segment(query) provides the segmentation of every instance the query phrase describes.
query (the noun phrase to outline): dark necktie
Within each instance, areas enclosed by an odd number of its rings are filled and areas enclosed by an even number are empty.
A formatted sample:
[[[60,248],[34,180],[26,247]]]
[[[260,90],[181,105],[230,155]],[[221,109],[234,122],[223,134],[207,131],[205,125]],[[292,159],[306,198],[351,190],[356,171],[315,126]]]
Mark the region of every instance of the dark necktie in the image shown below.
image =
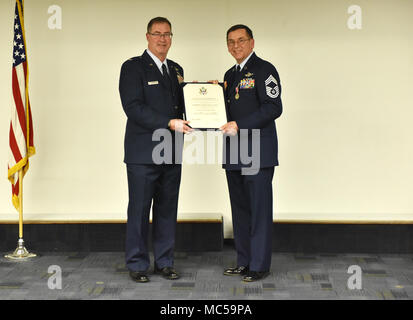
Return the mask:
[[[240,65],[237,65],[236,68],[237,76],[239,74],[241,70]]]
[[[164,64],[162,64],[162,67],[163,77],[166,83],[170,88],[171,86],[171,81],[167,71],[166,65]]]

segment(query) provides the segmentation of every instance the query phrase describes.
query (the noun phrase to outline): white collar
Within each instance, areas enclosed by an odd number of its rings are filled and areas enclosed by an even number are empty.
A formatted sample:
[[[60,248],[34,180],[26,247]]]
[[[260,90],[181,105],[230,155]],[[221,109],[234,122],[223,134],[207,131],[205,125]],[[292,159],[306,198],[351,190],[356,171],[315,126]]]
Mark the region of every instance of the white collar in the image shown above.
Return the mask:
[[[248,61],[250,57],[251,57],[254,52],[255,51],[252,51],[247,58],[243,60],[240,64],[236,64],[237,67],[239,65],[240,66],[240,70],[242,70],[245,65]]]
[[[161,73],[162,73],[162,66],[164,63],[167,69],[168,70],[169,70],[168,68],[167,59],[163,60],[165,61],[163,62],[157,57],[148,49],[146,49],[146,51],[149,55],[154,61]]]

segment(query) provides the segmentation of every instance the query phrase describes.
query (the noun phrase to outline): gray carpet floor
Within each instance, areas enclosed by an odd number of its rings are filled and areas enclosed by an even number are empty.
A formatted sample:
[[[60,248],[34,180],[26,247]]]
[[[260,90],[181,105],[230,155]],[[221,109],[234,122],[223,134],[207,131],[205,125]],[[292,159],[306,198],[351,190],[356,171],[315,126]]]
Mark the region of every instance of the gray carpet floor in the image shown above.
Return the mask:
[[[149,272],[151,282],[141,284],[135,283],[129,277],[128,271],[125,267],[123,252],[55,253],[40,252],[39,256],[27,261],[14,262],[6,259],[3,252],[0,259],[0,300],[48,300],[65,299],[88,300],[145,300],[149,299],[168,300],[213,300],[217,299],[234,300],[247,300],[251,299],[268,300],[411,300],[413,296],[413,255],[379,254],[319,254],[273,253],[271,271],[270,275],[261,281],[250,283],[244,283],[239,276],[223,276],[223,268],[236,265],[234,248],[226,247],[220,252],[190,253],[179,252],[175,253],[175,268],[181,275],[180,280],[170,281]],[[357,275],[348,272],[349,266],[358,266],[361,273],[358,279],[361,288],[349,289],[349,278]]]

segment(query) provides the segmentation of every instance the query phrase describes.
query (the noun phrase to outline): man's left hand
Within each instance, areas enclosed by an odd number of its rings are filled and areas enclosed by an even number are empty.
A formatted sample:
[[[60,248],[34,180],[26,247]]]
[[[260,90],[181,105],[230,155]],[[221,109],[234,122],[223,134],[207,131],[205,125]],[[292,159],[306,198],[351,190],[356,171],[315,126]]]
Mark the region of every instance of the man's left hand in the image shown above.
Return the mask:
[[[237,133],[239,129],[236,122],[234,121],[230,121],[232,122],[229,122],[219,128],[224,134],[229,134],[227,135],[235,136]]]

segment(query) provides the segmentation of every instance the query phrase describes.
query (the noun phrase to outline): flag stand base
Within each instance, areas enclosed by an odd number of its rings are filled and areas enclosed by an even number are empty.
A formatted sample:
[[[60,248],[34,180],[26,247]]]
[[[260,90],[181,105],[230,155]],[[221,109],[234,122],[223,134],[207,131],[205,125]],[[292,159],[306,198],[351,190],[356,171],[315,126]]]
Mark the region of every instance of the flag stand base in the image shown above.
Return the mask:
[[[17,247],[13,253],[5,255],[5,258],[16,261],[23,261],[37,256],[36,254],[28,252],[28,251],[24,246],[24,242],[22,238],[19,238]]]

